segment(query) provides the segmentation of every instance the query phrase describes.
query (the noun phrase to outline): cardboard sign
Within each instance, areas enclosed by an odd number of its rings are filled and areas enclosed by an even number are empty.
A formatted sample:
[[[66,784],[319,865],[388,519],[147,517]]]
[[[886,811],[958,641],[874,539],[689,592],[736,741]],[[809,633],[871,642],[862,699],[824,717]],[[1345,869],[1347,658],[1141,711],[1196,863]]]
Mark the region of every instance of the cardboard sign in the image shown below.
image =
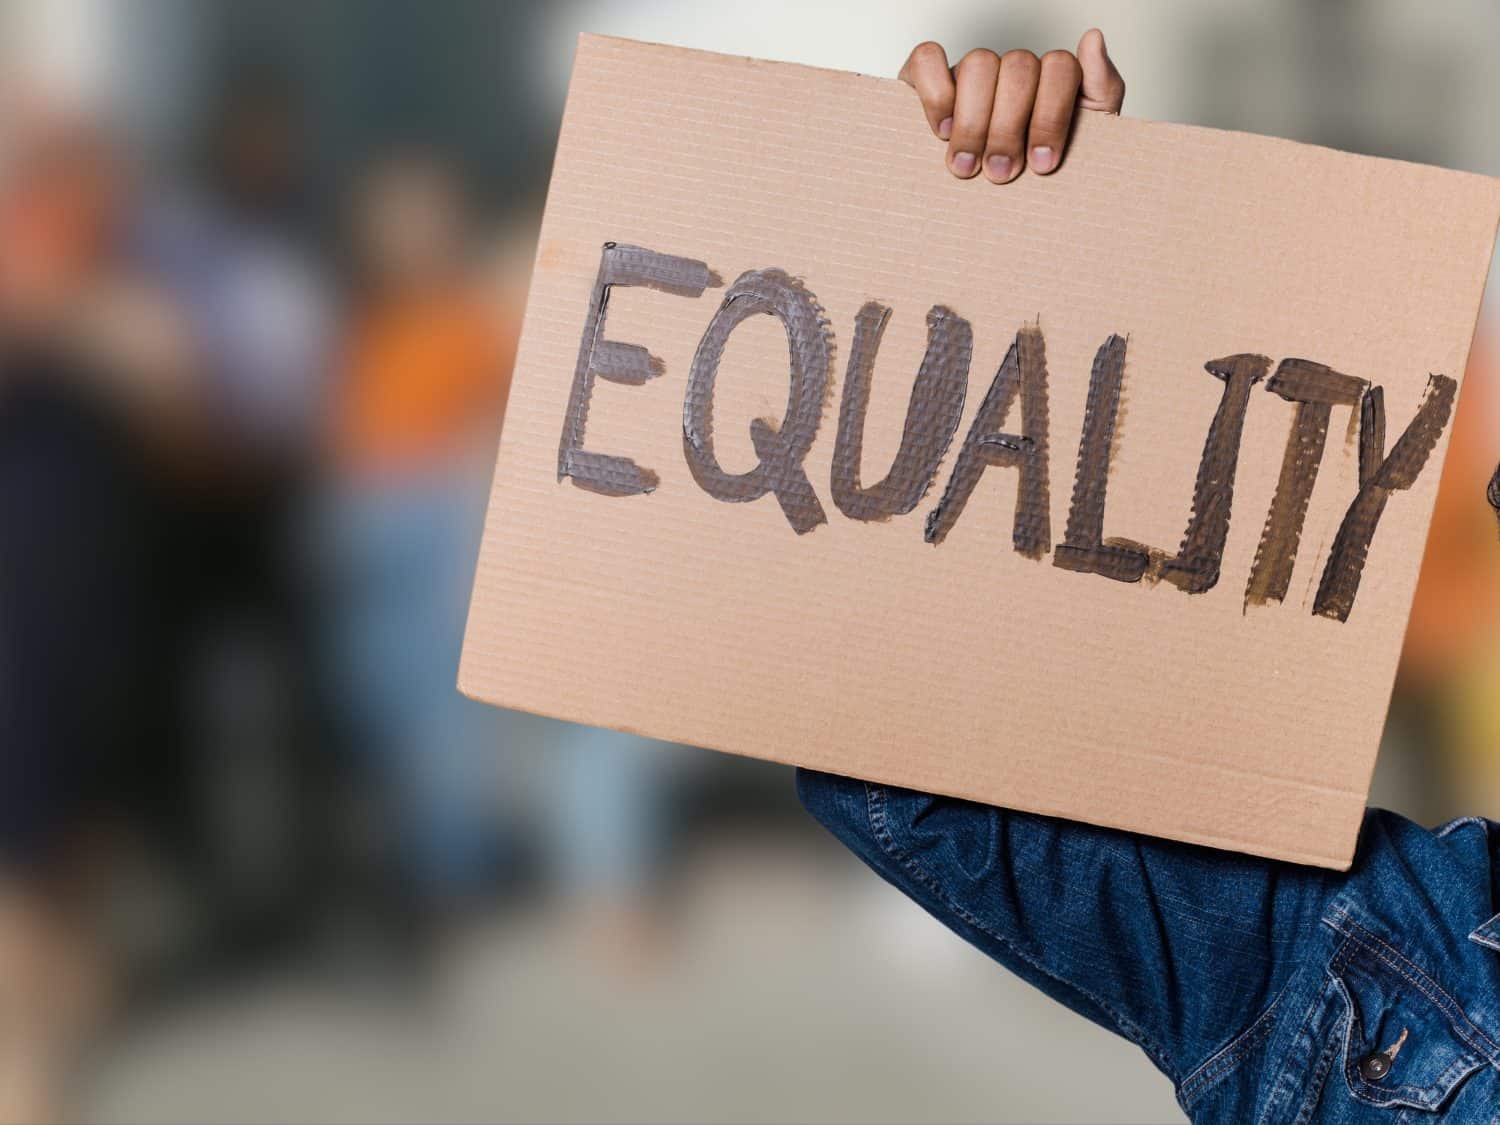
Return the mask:
[[[1500,212],[1495,180],[1232,133],[1083,114],[1062,169],[1001,187],[951,177],[911,90],[894,81],[586,36],[580,42],[538,251],[459,676],[464,693],[498,704],[843,774],[1289,860],[1342,868],[1352,855]]]

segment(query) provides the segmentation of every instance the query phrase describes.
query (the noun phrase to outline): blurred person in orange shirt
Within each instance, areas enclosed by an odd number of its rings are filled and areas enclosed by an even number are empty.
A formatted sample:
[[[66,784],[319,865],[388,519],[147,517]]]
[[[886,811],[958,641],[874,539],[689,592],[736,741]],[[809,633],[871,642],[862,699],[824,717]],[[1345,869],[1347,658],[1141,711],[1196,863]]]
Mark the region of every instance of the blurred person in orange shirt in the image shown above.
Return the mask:
[[[337,657],[352,689],[348,710],[358,745],[374,752],[398,818],[404,872],[423,900],[443,906],[481,889],[500,835],[499,784],[515,778],[501,766],[500,750],[512,749],[507,717],[459,696],[454,687],[487,484],[515,346],[520,296],[478,284],[464,253],[470,227],[462,183],[451,169],[434,157],[408,153],[377,165],[366,181],[355,212],[363,282],[355,300],[348,353],[334,416],[333,449],[342,483],[337,520],[344,531],[345,629]],[[589,942],[612,963],[628,970],[656,944],[648,894],[658,873],[668,756],[648,740],[608,731],[555,723],[540,773],[541,845],[549,872]]]
[[[343,375],[334,416],[334,457],[344,475],[369,481],[409,478],[437,471],[467,475],[478,462],[487,461],[510,382],[508,358],[514,352],[514,326],[503,321],[493,294],[483,291],[477,262],[468,261],[467,248],[474,233],[464,186],[458,175],[437,157],[413,153],[388,158],[369,173],[355,206],[358,268],[360,272]]]
[[[333,484],[327,516],[331,542],[329,664],[350,746],[374,768],[379,798],[391,814],[404,891],[429,915],[461,908],[487,883],[495,858],[496,784],[492,713],[455,692],[456,671],[495,435],[507,391],[514,327],[504,321],[469,255],[474,225],[465,185],[456,171],[437,156],[413,150],[375,163],[361,182],[352,210],[356,275],[344,361],[335,394],[329,438]]]

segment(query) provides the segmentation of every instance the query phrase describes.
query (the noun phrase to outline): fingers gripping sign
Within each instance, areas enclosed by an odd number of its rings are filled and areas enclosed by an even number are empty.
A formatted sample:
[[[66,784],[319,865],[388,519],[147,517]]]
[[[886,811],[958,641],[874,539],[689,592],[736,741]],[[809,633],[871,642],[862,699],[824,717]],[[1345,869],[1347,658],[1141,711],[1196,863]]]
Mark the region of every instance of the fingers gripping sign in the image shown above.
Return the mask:
[[[944,161],[952,174],[961,179],[976,178],[982,172],[988,183],[1009,184],[1027,169],[1038,175],[1049,175],[1062,164],[1075,111],[1120,113],[1126,85],[1108,54],[1102,33],[1094,28],[1084,35],[1075,52],[1054,49],[1039,57],[1024,49],[999,53],[986,49],[973,49],[951,66],[943,46],[929,40],[913,48],[898,77],[916,90],[931,131],[947,145]]]

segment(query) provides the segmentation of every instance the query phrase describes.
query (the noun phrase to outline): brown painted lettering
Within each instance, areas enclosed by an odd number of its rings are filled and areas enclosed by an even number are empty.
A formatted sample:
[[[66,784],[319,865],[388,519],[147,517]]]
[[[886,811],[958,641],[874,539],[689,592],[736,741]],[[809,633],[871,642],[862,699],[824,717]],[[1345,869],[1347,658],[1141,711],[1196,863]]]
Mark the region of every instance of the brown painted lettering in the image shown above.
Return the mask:
[[[1072,499],[1063,543],[1057,545],[1053,560],[1056,567],[1083,573],[1095,573],[1122,582],[1140,582],[1151,562],[1149,551],[1116,540],[1102,541],[1108,470],[1120,398],[1126,348],[1126,338],[1113,334],[1097,351],[1092,370],[1079,449]]]
[[[970,324],[949,309],[936,305],[927,314],[928,344],[910,395],[901,443],[889,473],[878,483],[867,488],[860,484],[863,438],[874,362],[891,310],[871,301],[859,310],[843,392],[831,476],[833,503],[848,517],[863,521],[881,520],[911,511],[927,491],[958,426],[965,401],[973,338]]]
[[[1188,593],[1203,593],[1217,585],[1228,531],[1243,424],[1252,386],[1264,377],[1272,361],[1264,355],[1240,354],[1209,361],[1204,369],[1225,383],[1221,398],[1207,436],[1197,475],[1191,514],[1177,556],[1164,562],[1162,578]]]
[[[1442,375],[1431,375],[1425,396],[1413,419],[1382,461],[1385,416],[1382,389],[1375,388],[1365,397],[1368,408],[1361,415],[1361,486],[1338,528],[1314,601],[1314,614],[1345,622],[1353,608],[1368,550],[1391,493],[1408,489],[1415,483],[1450,418],[1457,389],[1456,380]]]
[[[1051,543],[1048,444],[1048,408],[1045,345],[1039,325],[1028,325],[1019,330],[977,412],[940,501],[927,518],[925,537],[929,543],[940,544],[956,522],[987,466],[1011,467],[1018,470],[1017,496],[1012,529],[1013,546],[1018,553],[1039,559]],[[1018,393],[1021,400],[1021,433],[1017,435],[999,432]]]
[[[1366,380],[1342,374],[1320,363],[1293,358],[1283,360],[1265,387],[1296,406],[1278,480],[1247,585],[1245,600],[1247,606],[1283,601],[1289,587],[1306,512],[1321,464],[1332,407],[1359,405],[1369,384]]]
[[[745,272],[730,287],[700,342],[692,362],[683,413],[684,454],[695,480],[711,497],[728,502],[748,502],[773,492],[790,524],[800,535],[825,522],[827,517],[801,464],[817,434],[830,373],[833,352],[831,334],[820,307],[800,282],[778,269]],[[773,314],[781,320],[789,344],[790,384],[786,414],[779,426],[758,418],[750,423],[750,434],[759,463],[746,474],[727,474],[715,456],[713,437],[714,387],[725,344],[733,330],[750,315]]]
[[[681,296],[697,297],[718,280],[703,262],[667,255],[644,248],[605,242],[587,315],[559,446],[558,481],[568,478],[578,487],[613,497],[652,492],[658,482],[657,474],[626,457],[590,452],[583,449],[587,417],[596,378],[622,384],[638,385],[662,373],[661,361],[638,345],[603,340],[610,289],[616,286],[641,286]]]

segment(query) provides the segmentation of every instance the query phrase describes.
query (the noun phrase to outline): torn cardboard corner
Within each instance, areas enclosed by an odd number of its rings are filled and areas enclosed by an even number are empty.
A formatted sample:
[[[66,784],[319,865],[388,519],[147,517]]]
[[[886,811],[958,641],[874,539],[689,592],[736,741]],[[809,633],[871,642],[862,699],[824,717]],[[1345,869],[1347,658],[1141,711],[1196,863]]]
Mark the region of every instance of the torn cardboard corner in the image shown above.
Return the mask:
[[[460,678],[462,691],[498,704],[888,783],[1288,860],[1344,868],[1352,855],[1500,213],[1500,185],[1480,177],[1230,133],[1083,114],[1063,168],[1002,187],[953,179],[909,89],[891,81],[587,36],[579,42],[476,579]]]

